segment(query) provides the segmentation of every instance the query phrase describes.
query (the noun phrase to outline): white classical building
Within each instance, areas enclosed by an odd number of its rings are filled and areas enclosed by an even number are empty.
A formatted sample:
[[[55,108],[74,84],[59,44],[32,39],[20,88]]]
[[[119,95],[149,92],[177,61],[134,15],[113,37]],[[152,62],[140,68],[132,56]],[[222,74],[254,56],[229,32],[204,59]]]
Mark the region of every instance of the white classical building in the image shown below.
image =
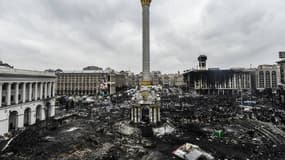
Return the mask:
[[[280,85],[280,67],[277,65],[259,65],[256,71],[256,86],[257,90],[262,91],[262,90],[271,88],[272,90],[276,90],[278,86],[279,83]]]
[[[3,135],[8,132],[26,126],[34,124],[39,121],[45,120],[46,116],[53,117],[55,113],[54,109],[55,101],[54,96],[55,98],[56,81],[56,77],[54,73],[46,72],[34,71],[17,69],[7,66],[0,65],[0,135]]]

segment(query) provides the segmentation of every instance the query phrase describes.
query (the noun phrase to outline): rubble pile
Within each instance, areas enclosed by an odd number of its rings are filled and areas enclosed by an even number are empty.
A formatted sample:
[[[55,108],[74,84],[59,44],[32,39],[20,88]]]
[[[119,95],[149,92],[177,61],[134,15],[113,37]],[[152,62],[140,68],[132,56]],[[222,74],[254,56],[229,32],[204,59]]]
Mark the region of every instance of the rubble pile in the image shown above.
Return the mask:
[[[46,129],[46,125],[34,126],[21,132],[9,145],[5,151],[0,154],[0,159],[16,159],[22,160],[39,159],[43,160],[48,159],[73,160],[76,159],[80,160],[85,159],[95,160],[122,159],[134,159],[141,158],[148,155],[152,156],[151,148],[153,148],[154,144],[151,140],[143,137],[139,128],[132,126],[128,120],[127,122],[129,111],[124,108],[118,110],[118,106],[112,106],[107,111],[104,107],[98,108],[83,108],[79,110],[74,110],[72,115],[70,109],[66,115],[67,116],[62,115],[55,118],[53,124],[49,124]],[[90,109],[92,112],[93,116],[90,116]]]
[[[171,125],[167,123],[163,124],[161,127],[157,128],[153,128],[153,132],[155,136],[160,137],[164,136],[165,135],[173,134],[175,132],[175,128]]]
[[[187,157],[199,157],[202,153],[206,153],[212,156],[216,159],[251,159],[255,160],[264,159],[281,159],[285,157],[285,143],[284,120],[284,110],[273,108],[263,101],[261,103],[257,101],[256,105],[252,106],[241,105],[237,97],[217,96],[202,96],[190,94],[184,94],[179,90],[173,89],[161,95],[161,114],[162,122],[156,126],[145,124],[134,124],[130,122],[129,99],[118,96],[109,101],[95,101],[92,103],[84,103],[79,107],[75,107],[70,109],[62,108],[58,111],[59,115],[47,123],[43,122],[31,127],[17,133],[9,139],[1,139],[0,144],[0,159],[7,160],[13,159],[22,160],[39,159],[43,160],[48,159],[72,160],[76,159],[97,160],[122,160],[126,159],[135,160],[157,160],[155,159],[171,160],[180,159],[172,153],[185,144],[190,144],[199,148],[200,152],[188,150]]]
[[[254,110],[249,112],[244,110],[236,100],[236,97],[216,96],[177,96],[170,95],[172,96],[165,98],[163,98],[168,100],[164,106],[163,117],[170,119],[177,128],[176,138],[172,139],[167,138],[167,143],[184,142],[190,142],[198,145],[209,152],[213,154],[215,158],[226,159],[279,159],[285,157],[285,151],[281,151],[284,147],[285,141],[284,130],[282,130],[282,120],[278,125],[269,120],[272,114],[265,114],[269,109],[265,107],[258,110]],[[274,110],[270,109],[272,113],[275,113]],[[275,114],[275,117],[281,115]]]

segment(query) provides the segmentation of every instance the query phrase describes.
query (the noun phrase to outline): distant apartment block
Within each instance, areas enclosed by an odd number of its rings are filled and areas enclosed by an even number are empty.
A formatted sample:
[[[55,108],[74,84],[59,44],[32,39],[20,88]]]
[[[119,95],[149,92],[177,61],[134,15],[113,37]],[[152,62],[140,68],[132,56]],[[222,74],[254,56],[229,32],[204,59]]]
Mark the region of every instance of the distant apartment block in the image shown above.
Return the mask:
[[[110,69],[102,70],[104,69],[94,66],[90,66],[85,68],[81,71],[68,71],[58,72],[56,73],[57,77],[57,94],[60,95],[81,95],[79,96],[88,95],[97,95],[101,92],[104,92],[106,94],[112,94],[116,93],[116,89],[119,89],[125,86],[125,77],[124,75],[114,71]]]

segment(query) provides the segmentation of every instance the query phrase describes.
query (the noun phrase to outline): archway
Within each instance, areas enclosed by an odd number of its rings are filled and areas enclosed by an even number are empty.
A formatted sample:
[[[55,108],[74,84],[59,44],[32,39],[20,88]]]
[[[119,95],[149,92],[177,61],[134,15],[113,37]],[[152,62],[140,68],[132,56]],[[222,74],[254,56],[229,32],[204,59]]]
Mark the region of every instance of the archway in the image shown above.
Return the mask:
[[[12,111],[11,113],[10,111],[9,118],[9,131],[12,131],[17,129],[18,127],[18,112],[16,111]]]
[[[24,112],[24,126],[27,126],[31,124],[31,109],[30,108],[26,108]]]
[[[143,107],[142,110],[142,119],[140,119],[144,122],[149,123],[150,121],[149,112],[149,108],[147,107]]]
[[[39,104],[36,108],[36,122],[38,122],[42,120],[42,106],[40,105]]]
[[[276,71],[272,71],[272,88],[275,88],[273,89],[277,88],[277,76]]]
[[[265,79],[266,84],[265,82],[266,85],[265,88],[271,88],[270,82],[271,84],[270,79],[270,72],[268,71],[266,71],[265,77],[266,81]]]
[[[48,102],[46,103],[47,111],[47,117],[51,117],[52,113],[52,108],[50,102]]]
[[[264,88],[265,87],[264,82],[264,73],[265,72],[261,71],[259,73],[259,88]]]

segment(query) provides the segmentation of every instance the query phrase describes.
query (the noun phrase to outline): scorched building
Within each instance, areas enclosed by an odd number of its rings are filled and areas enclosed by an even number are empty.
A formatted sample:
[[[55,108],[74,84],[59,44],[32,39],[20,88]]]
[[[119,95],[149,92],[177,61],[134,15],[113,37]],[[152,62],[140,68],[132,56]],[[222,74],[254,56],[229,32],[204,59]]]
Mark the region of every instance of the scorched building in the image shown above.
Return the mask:
[[[184,79],[187,85],[187,89],[191,91],[195,91],[200,94],[238,94],[242,92],[251,92],[253,88],[252,87],[254,83],[254,76],[255,70],[251,69],[245,69],[241,68],[233,69],[226,69],[212,68],[206,69],[206,62],[207,58],[204,54],[198,58],[199,62],[199,69],[195,69],[188,71],[184,72]]]

